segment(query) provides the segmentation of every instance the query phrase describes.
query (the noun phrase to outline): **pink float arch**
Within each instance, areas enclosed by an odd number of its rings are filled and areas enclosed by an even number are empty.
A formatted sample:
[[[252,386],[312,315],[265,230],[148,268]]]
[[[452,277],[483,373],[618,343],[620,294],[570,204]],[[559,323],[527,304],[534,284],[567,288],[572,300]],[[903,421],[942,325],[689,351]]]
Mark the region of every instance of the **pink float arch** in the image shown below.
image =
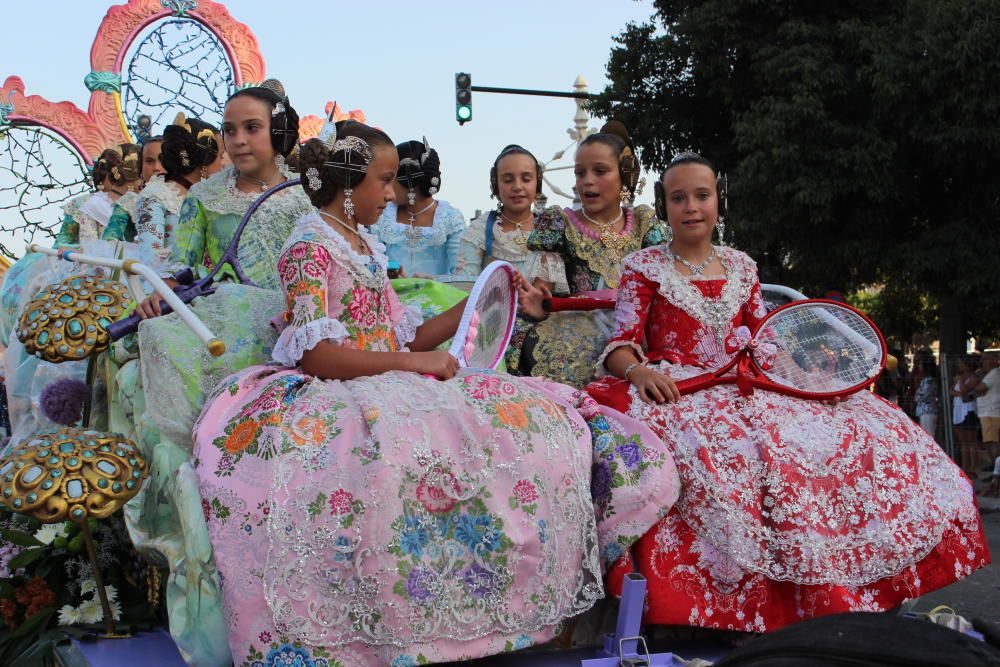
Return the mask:
[[[133,42],[142,30],[157,20],[171,16],[183,16],[201,23],[217,37],[225,49],[232,65],[237,85],[265,80],[265,64],[256,38],[247,26],[235,20],[221,3],[210,0],[130,0],[126,4],[111,6],[99,27],[91,51],[91,68],[93,73],[111,73],[120,76],[124,57]],[[19,76],[8,76],[0,90],[0,99],[6,99],[12,110],[5,115],[9,122],[46,127],[64,138],[89,164],[108,146],[132,140],[121,110],[120,91],[93,90],[86,113],[70,101],[52,102],[38,95],[25,95],[25,84]]]

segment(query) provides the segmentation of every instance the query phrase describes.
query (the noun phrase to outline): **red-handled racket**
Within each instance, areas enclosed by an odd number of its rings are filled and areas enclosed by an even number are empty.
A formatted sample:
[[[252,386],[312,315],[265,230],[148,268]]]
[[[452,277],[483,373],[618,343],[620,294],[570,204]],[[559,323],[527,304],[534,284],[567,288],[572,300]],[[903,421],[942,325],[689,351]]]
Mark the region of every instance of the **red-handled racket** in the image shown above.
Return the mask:
[[[731,361],[718,370],[676,382],[681,395],[724,383],[736,383],[744,394],[751,394],[755,387],[797,397],[820,400],[846,397],[869,386],[884,369],[887,356],[886,344],[880,331],[868,317],[850,306],[834,301],[812,299],[788,304],[773,311],[763,318],[752,335],[745,326],[731,332],[725,341],[727,352],[736,353]]]

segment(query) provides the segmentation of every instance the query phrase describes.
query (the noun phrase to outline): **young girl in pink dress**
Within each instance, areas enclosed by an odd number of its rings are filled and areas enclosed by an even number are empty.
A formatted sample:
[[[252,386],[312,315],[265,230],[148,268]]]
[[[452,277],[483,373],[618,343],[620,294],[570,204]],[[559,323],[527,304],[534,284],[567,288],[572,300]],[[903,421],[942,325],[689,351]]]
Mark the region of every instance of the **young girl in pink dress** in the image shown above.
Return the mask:
[[[483,372],[460,372],[454,358],[435,348],[455,333],[463,304],[427,322],[401,303],[387,280],[384,248],[367,230],[392,198],[398,155],[383,132],[350,121],[336,125],[336,135],[307,143],[299,155],[304,187],[316,209],[299,219],[281,254],[278,269],[287,298],[285,325],[272,353],[278,365],[250,367],[220,383],[195,428],[199,483],[222,588],[234,665],[412,665],[482,656],[520,648],[554,637],[560,622],[589,608],[602,596],[602,563],[611,564],[664,513],[677,495],[676,473],[662,443],[638,422],[598,406],[582,392],[544,381]]]
[[[688,153],[674,159],[663,174],[658,201],[659,215],[668,219],[673,241],[627,256],[616,308],[616,331],[598,364],[605,377],[587,387],[593,397],[648,424],[673,453],[682,482],[682,495],[671,511],[635,545],[632,553],[639,571],[648,578],[646,622],[759,632],[770,631],[809,617],[853,610],[884,610],[949,584],[990,563],[971,484],[931,439],[896,407],[865,391],[837,404],[798,399],[762,390],[743,397],[735,385],[722,385],[680,397],[674,382],[718,367],[728,360],[723,338],[736,326],[754,327],[766,313],[753,260],[739,251],[710,243],[720,212],[715,169],[702,157]],[[622,574],[633,566],[622,561],[611,576],[610,589],[617,594]]]

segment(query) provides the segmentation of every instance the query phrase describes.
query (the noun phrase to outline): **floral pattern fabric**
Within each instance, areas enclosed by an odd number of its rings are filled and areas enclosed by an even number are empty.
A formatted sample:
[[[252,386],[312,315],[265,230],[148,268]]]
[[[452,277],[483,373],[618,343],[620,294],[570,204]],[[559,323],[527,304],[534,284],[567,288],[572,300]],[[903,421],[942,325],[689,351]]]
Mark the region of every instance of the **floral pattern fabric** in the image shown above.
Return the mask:
[[[397,222],[397,206],[390,202],[371,230],[385,246],[388,258],[399,263],[407,276],[412,277],[419,273],[428,276],[447,276],[455,273],[460,254],[460,240],[467,225],[461,212],[446,201],[437,200],[432,225],[428,227],[413,227]]]
[[[112,241],[119,240],[129,242],[134,242],[136,234],[134,219],[138,197],[134,191],[129,191],[120,197],[116,203],[106,226],[100,236],[101,240]]]
[[[196,278],[207,274],[219,261],[232,240],[243,216],[261,193],[244,193],[236,188],[236,173],[234,168],[228,167],[191,187],[180,211],[175,240],[163,275],[175,273],[185,267],[193,268]],[[275,273],[278,252],[290,233],[296,219],[312,208],[302,187],[290,187],[271,196],[261,204],[253,218],[257,223],[243,238],[240,248],[240,259],[244,272],[259,286],[269,289],[280,289]],[[220,273],[221,279],[236,279],[227,265]]]
[[[613,330],[614,321],[609,311],[566,312],[551,313],[546,320],[536,324],[519,319],[506,359],[509,368],[521,374],[547,378],[579,388],[585,387],[594,377],[594,366]],[[577,294],[618,287],[622,263],[612,262],[605,247],[599,241],[582,232],[574,210],[549,207],[539,218],[528,242],[528,248],[557,258],[572,293]],[[624,233],[628,239],[625,254],[662,242],[664,230],[648,206],[639,206],[629,211]],[[546,279],[546,271],[539,275]]]
[[[589,608],[602,595],[601,568],[613,562],[662,515],[678,493],[674,467],[662,444],[637,421],[598,406],[581,392],[540,380],[469,372],[446,382],[398,371],[346,381],[320,380],[288,366],[253,366],[222,381],[206,405],[195,429],[195,456],[205,516],[222,585],[223,601],[235,665],[252,665],[269,658],[358,665],[456,660],[512,650],[551,638],[560,622]],[[400,350],[400,325],[414,314],[399,303],[385,276],[385,257],[378,253],[374,267],[313,214],[300,220],[282,255],[278,269],[286,294],[286,327],[275,346],[275,359],[295,363],[303,348],[328,340],[363,351]]]
[[[605,376],[587,389],[601,403],[620,409],[651,427],[671,450],[683,482],[683,494],[669,514],[637,543],[632,555],[647,580],[647,622],[766,632],[812,616],[846,611],[887,609],[968,575],[990,561],[970,483],[935,443],[902,412],[869,392],[861,392],[835,406],[759,390],[746,397],[733,385],[721,385],[684,396],[679,402],[656,405],[642,402],[628,381]],[[737,326],[755,327],[765,313],[752,260],[733,250],[719,249],[727,276],[697,280],[679,275],[664,248],[651,248],[628,257],[616,308],[617,329],[603,355],[623,346],[631,347],[651,366],[679,380],[719,367],[729,359],[721,337]],[[621,576],[632,568],[625,558],[612,577],[612,590],[619,590]]]
[[[135,220],[136,240],[142,262],[162,274],[164,264],[169,260],[182,206],[186,193],[184,189],[173,181],[167,181],[161,176],[155,176],[141,193],[136,204]]]

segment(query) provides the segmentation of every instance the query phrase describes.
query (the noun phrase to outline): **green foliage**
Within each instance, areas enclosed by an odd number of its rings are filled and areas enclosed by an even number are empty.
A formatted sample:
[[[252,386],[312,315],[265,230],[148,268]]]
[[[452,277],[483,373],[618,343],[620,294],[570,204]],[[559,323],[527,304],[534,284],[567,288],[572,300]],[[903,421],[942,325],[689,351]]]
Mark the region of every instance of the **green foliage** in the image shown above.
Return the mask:
[[[730,174],[730,222],[736,245],[764,263],[764,257],[781,258],[779,280],[813,294],[885,284],[886,295],[903,298],[899,313],[938,303],[947,320],[941,327],[943,349],[958,346],[968,333],[1000,330],[1000,235],[993,229],[1000,216],[1000,125],[996,121],[1000,107],[1000,53],[992,46],[1000,41],[1000,11],[993,0],[928,0],[816,3],[751,0],[656,0],[656,14],[644,25],[629,25],[617,38],[608,63],[609,86],[591,106],[596,113],[621,120],[632,130],[644,162],[661,169],[676,151],[693,148]],[[922,316],[879,322],[891,337],[910,339],[912,325],[936,326]]]

